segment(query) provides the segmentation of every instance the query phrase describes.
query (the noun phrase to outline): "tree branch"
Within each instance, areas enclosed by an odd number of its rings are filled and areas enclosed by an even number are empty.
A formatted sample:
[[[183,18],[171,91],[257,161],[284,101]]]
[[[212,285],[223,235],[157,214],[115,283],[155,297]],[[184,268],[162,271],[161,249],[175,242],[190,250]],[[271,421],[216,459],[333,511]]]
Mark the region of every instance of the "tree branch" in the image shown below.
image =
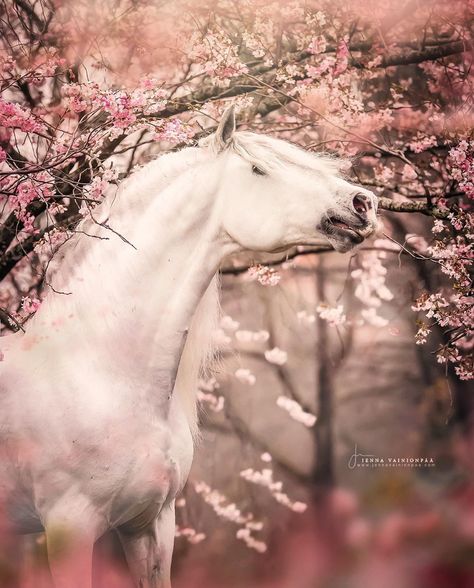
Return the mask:
[[[450,44],[442,45],[423,50],[424,51],[413,51],[403,54],[388,56],[384,58],[378,67],[388,67],[402,65],[418,64],[427,61],[434,61],[441,58],[463,53],[471,49],[472,45],[466,41],[457,41]],[[354,63],[355,68],[361,66]]]
[[[400,212],[412,213],[416,212],[439,219],[446,219],[451,212],[448,210],[442,210],[434,206],[428,206],[425,202],[415,201],[408,201],[397,202],[385,197],[379,197],[379,208],[388,211],[402,213]]]

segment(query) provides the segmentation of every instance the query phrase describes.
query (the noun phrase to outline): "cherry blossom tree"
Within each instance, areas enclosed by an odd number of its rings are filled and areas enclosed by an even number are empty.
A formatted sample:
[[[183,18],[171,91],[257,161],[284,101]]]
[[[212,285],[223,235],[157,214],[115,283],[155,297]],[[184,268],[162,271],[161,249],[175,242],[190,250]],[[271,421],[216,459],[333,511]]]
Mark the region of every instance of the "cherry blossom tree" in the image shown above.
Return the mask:
[[[452,364],[459,378],[472,379],[471,283],[473,174],[471,41],[472,3],[458,1],[447,5],[434,1],[416,7],[409,1],[393,9],[388,3],[254,2],[208,4],[110,1],[98,5],[87,2],[19,2],[12,0],[2,3],[1,184],[4,220],[0,236],[3,322],[6,328],[18,329],[38,305],[44,290],[44,270],[58,246],[72,234],[79,219],[91,213],[106,190],[152,153],[189,144],[212,129],[217,115],[229,98],[237,102],[242,126],[287,137],[313,150],[324,150],[355,159],[352,173],[381,194],[381,210],[422,215],[433,220],[418,233],[395,236],[390,216],[383,217],[387,227],[373,252],[361,253],[353,276],[360,280],[359,292],[366,305],[362,320],[383,322],[376,313],[378,299],[389,296],[383,285],[383,255],[410,255],[446,274],[436,291],[420,292],[412,307],[420,315],[417,341],[422,345],[435,327],[445,334],[437,356],[440,363]],[[261,267],[250,270],[263,283],[277,283],[276,270]],[[332,321],[336,311],[325,310],[319,314]],[[183,18],[176,24],[176,10],[182,10]]]

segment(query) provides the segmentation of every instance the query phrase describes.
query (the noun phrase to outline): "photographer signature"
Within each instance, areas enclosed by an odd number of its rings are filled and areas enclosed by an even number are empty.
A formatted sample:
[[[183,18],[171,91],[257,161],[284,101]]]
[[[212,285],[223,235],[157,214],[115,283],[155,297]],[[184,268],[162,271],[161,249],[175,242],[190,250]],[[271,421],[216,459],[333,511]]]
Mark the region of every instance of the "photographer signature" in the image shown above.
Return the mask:
[[[358,464],[358,458],[367,458],[376,457],[372,454],[367,454],[359,453],[357,447],[357,445],[355,445],[354,452],[349,459],[348,464],[349,469],[354,469]]]

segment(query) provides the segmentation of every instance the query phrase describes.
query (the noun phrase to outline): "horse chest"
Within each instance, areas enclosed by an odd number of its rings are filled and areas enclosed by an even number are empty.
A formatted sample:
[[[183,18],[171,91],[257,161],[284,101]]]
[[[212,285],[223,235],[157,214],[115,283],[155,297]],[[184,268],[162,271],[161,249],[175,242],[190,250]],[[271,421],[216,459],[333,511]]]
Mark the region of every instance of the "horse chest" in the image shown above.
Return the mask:
[[[27,410],[13,411],[19,417],[12,420],[10,463],[7,476],[12,496],[19,495],[17,489],[21,488],[21,504],[12,503],[12,509],[18,516],[14,516],[20,527],[28,529],[32,524],[36,525],[58,500],[72,504],[84,500],[110,528],[133,521],[139,526],[152,519],[168,503],[172,501],[187,479],[193,456],[192,438],[186,418],[180,409],[172,402],[167,417],[163,418],[140,408],[111,402],[95,404],[94,409],[79,402],[72,407],[55,402],[46,410],[30,405]]]

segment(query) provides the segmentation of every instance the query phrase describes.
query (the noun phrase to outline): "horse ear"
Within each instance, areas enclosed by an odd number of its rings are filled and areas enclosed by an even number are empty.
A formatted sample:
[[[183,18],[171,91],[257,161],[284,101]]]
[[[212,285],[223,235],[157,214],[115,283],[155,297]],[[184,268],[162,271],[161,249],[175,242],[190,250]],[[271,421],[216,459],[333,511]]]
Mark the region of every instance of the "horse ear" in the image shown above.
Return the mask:
[[[218,126],[215,136],[215,142],[219,150],[225,149],[230,143],[234,132],[236,127],[235,118],[235,110],[233,105],[232,105],[226,109]]]

